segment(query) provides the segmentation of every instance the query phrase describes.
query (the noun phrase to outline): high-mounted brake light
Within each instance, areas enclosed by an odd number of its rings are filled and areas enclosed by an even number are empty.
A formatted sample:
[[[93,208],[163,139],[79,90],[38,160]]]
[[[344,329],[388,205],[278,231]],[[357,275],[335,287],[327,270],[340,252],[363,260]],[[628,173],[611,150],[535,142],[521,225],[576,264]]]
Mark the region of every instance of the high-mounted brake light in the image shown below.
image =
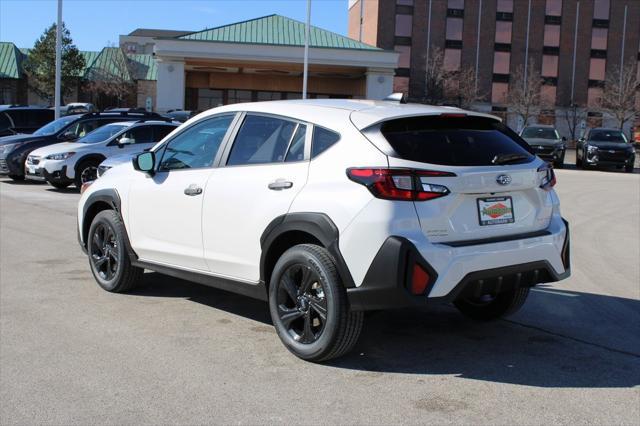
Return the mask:
[[[383,199],[405,201],[425,201],[445,196],[450,193],[449,189],[443,185],[423,182],[422,177],[450,177],[456,174],[449,172],[426,170],[398,169],[376,168],[349,168],[346,175],[352,180],[367,187],[374,196]]]
[[[555,173],[551,164],[550,163],[546,163],[537,169],[538,175],[540,179],[540,188],[546,190],[550,190],[557,183]]]

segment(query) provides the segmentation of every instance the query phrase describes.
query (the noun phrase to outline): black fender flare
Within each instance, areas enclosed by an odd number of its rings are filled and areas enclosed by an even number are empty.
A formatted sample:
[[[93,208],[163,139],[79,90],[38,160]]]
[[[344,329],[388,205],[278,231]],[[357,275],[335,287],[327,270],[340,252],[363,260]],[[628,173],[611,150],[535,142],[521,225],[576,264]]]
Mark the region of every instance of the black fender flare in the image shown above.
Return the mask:
[[[116,189],[110,188],[106,188],[94,192],[89,195],[83,206],[82,217],[82,231],[78,228],[78,239],[81,246],[82,250],[86,252],[88,235],[91,223],[87,218],[89,213],[94,211],[94,207],[99,203],[109,205],[122,219],[121,200]],[[137,261],[138,257],[132,248],[129,239],[128,235],[125,231],[124,239],[125,245],[125,249],[132,262]]]
[[[269,250],[278,237],[287,232],[294,231],[300,231],[309,234],[319,241],[329,252],[335,260],[337,269],[343,283],[346,288],[354,288],[355,284],[348,268],[339,250],[339,233],[338,229],[331,219],[324,213],[303,212],[299,213],[290,213],[279,216],[270,222],[264,231],[260,239],[261,250],[260,265],[260,277],[261,281],[266,283],[268,279],[266,276],[266,260]]]

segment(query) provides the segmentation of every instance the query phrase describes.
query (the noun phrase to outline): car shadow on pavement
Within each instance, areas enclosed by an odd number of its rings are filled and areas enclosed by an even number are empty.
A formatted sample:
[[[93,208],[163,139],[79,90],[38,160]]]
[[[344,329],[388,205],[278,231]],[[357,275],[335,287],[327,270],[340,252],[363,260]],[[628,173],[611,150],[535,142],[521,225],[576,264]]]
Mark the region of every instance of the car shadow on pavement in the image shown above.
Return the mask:
[[[366,316],[363,332],[355,349],[344,357],[324,363],[327,367],[365,371],[372,373],[395,373],[436,376],[441,375],[454,375],[461,378],[539,387],[581,387],[626,388],[640,385],[640,301],[601,295],[564,291],[539,286],[531,295],[522,311],[511,318],[490,322],[478,322],[465,318],[452,306],[444,305],[421,309],[409,309],[369,312]],[[266,324],[271,324],[268,305],[264,302],[155,273],[146,273],[143,284],[130,294],[149,297],[179,297]]]

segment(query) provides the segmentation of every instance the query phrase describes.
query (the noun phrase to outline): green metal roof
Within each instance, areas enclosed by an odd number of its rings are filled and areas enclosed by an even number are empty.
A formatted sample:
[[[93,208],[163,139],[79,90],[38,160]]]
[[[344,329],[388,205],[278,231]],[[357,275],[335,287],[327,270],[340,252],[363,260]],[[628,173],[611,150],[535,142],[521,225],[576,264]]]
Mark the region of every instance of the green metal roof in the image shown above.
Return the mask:
[[[117,47],[106,47],[100,52],[86,71],[84,77],[90,80],[110,79],[115,78],[127,81],[132,81],[132,77],[128,67],[127,60],[122,50]]]
[[[129,59],[132,66],[133,72],[135,79],[140,80],[157,80],[157,64],[152,54],[128,54],[127,56]]]
[[[22,65],[23,55],[17,47],[12,42],[0,42],[0,78],[9,79],[20,79],[22,72]]]
[[[82,72],[83,76],[90,68],[100,53],[101,52],[93,51],[80,51],[81,54],[84,58],[85,62],[85,66]]]
[[[209,29],[177,37],[177,39],[217,42],[277,45],[294,46],[304,46],[305,34],[305,23],[275,14],[259,18]],[[369,50],[381,50],[376,47],[362,43],[339,34],[311,26],[309,36],[309,47],[324,48]]]

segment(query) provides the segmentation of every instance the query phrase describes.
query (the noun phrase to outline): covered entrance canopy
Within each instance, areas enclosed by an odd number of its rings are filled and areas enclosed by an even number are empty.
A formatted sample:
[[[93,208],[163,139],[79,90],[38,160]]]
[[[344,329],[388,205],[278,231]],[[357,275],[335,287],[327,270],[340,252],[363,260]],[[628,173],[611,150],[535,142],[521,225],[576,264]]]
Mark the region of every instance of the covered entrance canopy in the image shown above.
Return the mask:
[[[261,18],[171,38],[156,38],[154,51],[158,64],[157,91],[157,109],[162,112],[171,109],[202,110],[229,103],[281,99],[301,98],[304,43],[304,23],[276,15]],[[313,26],[310,33],[308,97],[337,97],[381,99],[392,92],[394,70],[397,63],[397,53],[380,49]]]

